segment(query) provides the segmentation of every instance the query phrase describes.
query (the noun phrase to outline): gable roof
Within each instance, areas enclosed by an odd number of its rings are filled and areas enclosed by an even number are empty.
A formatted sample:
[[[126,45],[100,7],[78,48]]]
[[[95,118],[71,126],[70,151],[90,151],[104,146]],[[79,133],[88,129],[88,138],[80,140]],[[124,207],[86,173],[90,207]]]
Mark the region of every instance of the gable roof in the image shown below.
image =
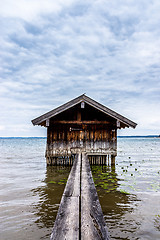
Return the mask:
[[[111,117],[112,117],[118,121],[122,122],[121,123],[125,124],[126,127],[130,127],[135,128],[137,124],[136,123],[121,115],[103,105],[90,98],[84,94],[80,96],[58,107],[32,120],[33,125],[42,125],[43,122],[65,111],[82,102],[84,102],[96,109]]]

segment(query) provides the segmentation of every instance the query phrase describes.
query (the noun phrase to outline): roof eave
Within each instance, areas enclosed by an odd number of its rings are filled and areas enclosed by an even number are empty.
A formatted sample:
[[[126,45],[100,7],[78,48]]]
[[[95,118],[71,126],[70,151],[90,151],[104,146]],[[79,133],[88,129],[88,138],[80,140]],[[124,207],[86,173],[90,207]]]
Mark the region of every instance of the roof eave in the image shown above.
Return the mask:
[[[126,127],[130,127],[135,128],[137,125],[138,124],[134,122],[117,113],[103,105],[88,97],[83,94],[83,95],[80,96],[58,107],[57,108],[46,113],[37,118],[36,118],[31,121],[33,125],[42,125],[42,123],[48,119],[49,119],[74,106],[78,104],[83,101],[89,105],[106,114],[110,116],[124,124]]]
[[[80,96],[60,106],[56,108],[55,109],[48,112],[44,114],[39,117],[36,118],[31,121],[33,125],[40,125],[41,122],[46,121],[46,120],[51,118],[66,110],[67,110],[72,107],[83,101],[83,98],[84,94]]]
[[[138,124],[121,115],[108,108],[92,99],[86,96],[84,96],[84,98],[85,102],[92,106],[93,107],[101,111],[117,120],[123,123],[129,127],[135,128],[137,125]]]

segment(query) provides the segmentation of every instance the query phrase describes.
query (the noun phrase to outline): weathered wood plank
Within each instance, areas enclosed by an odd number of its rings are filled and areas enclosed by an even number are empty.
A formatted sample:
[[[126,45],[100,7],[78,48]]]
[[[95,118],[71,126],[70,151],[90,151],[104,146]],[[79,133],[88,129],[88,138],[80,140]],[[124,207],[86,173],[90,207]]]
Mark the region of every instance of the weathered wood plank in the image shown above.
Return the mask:
[[[107,240],[109,239],[106,225],[103,216],[102,210],[99,201],[95,186],[93,180],[88,158],[83,152],[81,160],[81,154],[78,154],[77,160],[75,160],[68,179],[61,201],[57,216],[51,236],[51,240],[59,240],[63,239],[78,240],[79,238],[83,240]],[[79,221],[81,213],[81,224]]]
[[[78,154],[76,159],[75,160],[70,173],[68,179],[63,195],[67,197],[71,197],[71,196],[75,197],[79,197],[80,195],[80,173],[81,159],[80,154]]]
[[[81,184],[81,239],[84,240],[100,240],[104,239],[107,240],[109,239],[108,234],[107,228],[105,222],[102,211],[99,201],[97,193],[92,176],[92,175],[89,163],[88,158],[86,154],[82,154],[82,163]]]
[[[60,208],[59,207],[57,218],[55,222],[53,230],[51,236],[50,240],[63,240],[61,239],[79,240],[79,197],[69,197],[63,196],[65,197],[62,197]]]
[[[80,188],[80,166],[81,162],[80,155],[79,156],[74,162],[73,166],[69,175],[67,183],[63,194],[58,212],[56,219],[51,236],[50,240],[60,240],[64,239],[77,240],[79,239],[79,213],[80,209],[79,208]]]

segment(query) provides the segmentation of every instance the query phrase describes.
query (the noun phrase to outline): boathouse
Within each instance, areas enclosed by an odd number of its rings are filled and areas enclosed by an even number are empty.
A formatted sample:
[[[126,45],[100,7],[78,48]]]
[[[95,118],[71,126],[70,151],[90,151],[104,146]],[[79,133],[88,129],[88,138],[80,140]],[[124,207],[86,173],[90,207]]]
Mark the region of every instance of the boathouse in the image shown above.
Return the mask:
[[[115,162],[115,157],[117,154],[117,129],[126,128],[130,127],[135,128],[137,124],[134,122],[123,116],[83,94],[80,96],[50,111],[39,117],[32,120],[33,125],[39,125],[43,126],[47,128],[47,134],[46,159],[48,165],[67,164],[72,164],[74,157],[77,153],[83,152],[87,154],[91,164],[103,164],[107,161],[105,160],[110,158],[113,165]]]

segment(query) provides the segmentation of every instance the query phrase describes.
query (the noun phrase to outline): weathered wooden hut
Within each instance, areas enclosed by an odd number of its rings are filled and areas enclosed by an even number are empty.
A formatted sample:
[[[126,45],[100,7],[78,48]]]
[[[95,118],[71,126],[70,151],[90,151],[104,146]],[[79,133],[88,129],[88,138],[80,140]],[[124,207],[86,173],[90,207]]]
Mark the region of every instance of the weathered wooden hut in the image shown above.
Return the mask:
[[[47,136],[46,159],[48,165],[63,164],[72,164],[72,161],[75,155],[80,152],[85,152],[89,157],[91,164],[100,164],[105,163],[107,158],[111,158],[112,164],[114,164],[114,160],[117,153],[117,130],[122,128],[129,127],[135,128],[137,124],[134,122],[108,108],[83,94],[80,96],[64,104],[59,107],[48,112],[33,120],[32,121],[33,125],[39,125],[47,127]]]

